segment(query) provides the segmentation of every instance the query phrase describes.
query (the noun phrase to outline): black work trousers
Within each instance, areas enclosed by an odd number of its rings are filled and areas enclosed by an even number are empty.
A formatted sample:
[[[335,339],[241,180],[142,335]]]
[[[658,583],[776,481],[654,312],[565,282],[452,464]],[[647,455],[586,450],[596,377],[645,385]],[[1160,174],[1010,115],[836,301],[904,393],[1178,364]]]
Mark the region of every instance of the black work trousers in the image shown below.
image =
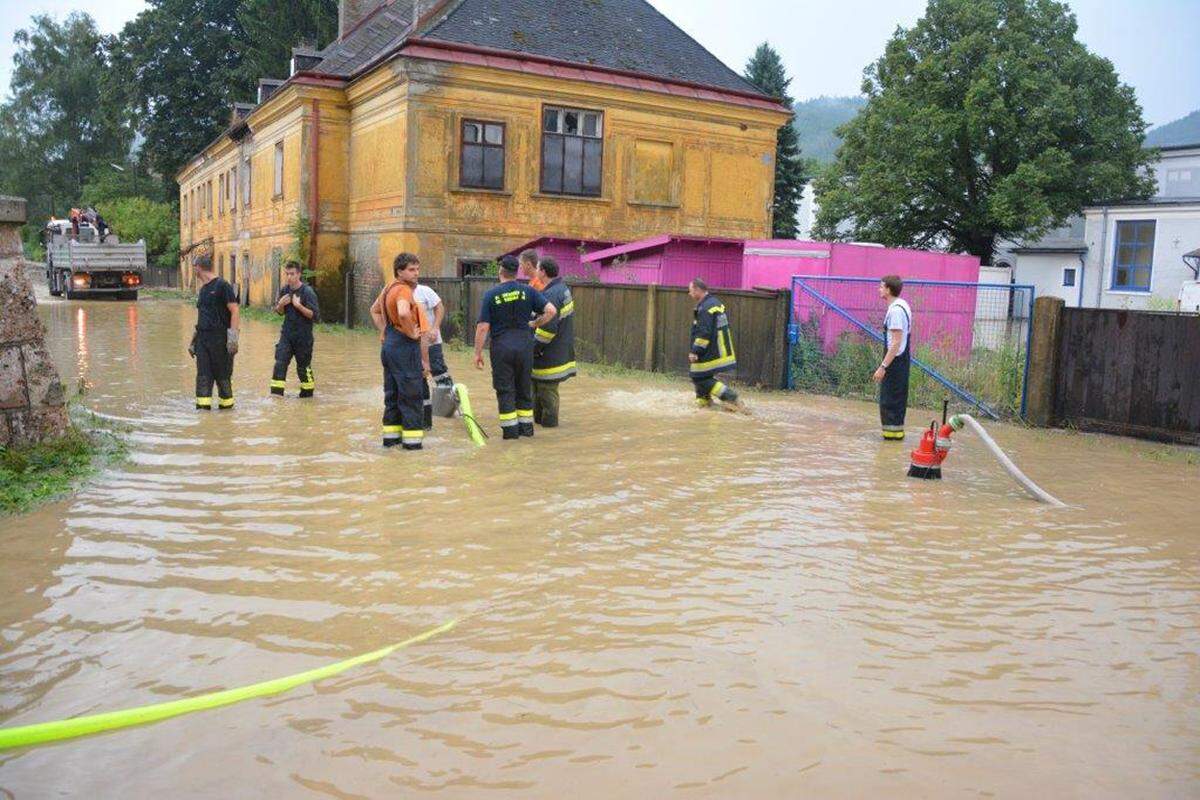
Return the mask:
[[[312,397],[315,389],[315,380],[311,366],[314,342],[311,332],[306,334],[283,334],[275,346],[275,360],[270,387],[272,394],[284,395],[288,368],[293,358],[295,359],[297,373],[300,383],[300,397]]]
[[[444,357],[443,345],[439,343],[429,345],[428,352],[431,379],[437,384],[452,384]],[[433,426],[432,399],[431,388],[427,382],[423,381],[423,417],[425,430],[431,430]]]
[[[880,386],[879,403],[882,435],[885,440],[903,440],[909,384],[911,360],[907,348],[904,353],[894,359],[885,372],[885,376]]]
[[[195,400],[197,409],[208,409],[213,407],[213,388],[215,383],[218,395],[218,408],[225,409],[233,407],[232,375],[234,356],[229,353],[227,347],[227,334],[225,330],[203,331],[197,330],[195,335],[196,383]]]
[[[713,400],[719,400],[729,402],[735,402],[738,398],[737,393],[721,380],[719,372],[701,376],[692,376],[697,404],[703,406],[711,405]]]
[[[390,447],[401,443],[406,450],[422,449],[424,434],[422,412],[422,402],[424,381],[419,342],[411,339],[389,326],[380,352],[383,371],[385,407],[383,418],[383,446]]]
[[[510,329],[493,338],[490,349],[493,385],[497,398],[501,430],[505,440],[533,435],[533,386],[532,375],[533,353],[533,338],[530,332]]]
[[[533,416],[536,423],[546,427],[557,427],[559,423],[560,400],[559,391],[560,381],[543,381],[535,380],[533,384],[534,401]]]

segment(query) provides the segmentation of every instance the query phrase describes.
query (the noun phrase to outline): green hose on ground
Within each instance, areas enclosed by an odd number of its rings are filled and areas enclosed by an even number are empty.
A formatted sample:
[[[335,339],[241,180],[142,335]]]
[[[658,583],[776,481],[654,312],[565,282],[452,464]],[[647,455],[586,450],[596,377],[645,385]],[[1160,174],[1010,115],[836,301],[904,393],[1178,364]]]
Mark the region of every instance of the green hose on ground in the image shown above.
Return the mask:
[[[0,729],[0,750],[30,746],[63,740],[145,724],[197,711],[212,709],[249,699],[280,694],[300,685],[333,676],[360,665],[380,660],[400,649],[429,639],[453,628],[458,620],[452,620],[439,626],[392,645],[323,667],[263,682],[174,701],[50,722]]]
[[[473,413],[467,388],[464,384],[456,383],[454,389],[458,396],[461,413],[472,441],[478,446],[484,447],[486,436],[475,418]]]

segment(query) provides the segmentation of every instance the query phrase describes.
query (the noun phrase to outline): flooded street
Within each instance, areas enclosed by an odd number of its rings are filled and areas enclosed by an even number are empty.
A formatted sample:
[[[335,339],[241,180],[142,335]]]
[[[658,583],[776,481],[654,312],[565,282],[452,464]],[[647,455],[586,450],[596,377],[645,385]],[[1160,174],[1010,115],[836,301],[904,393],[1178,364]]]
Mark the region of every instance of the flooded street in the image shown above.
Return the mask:
[[[1200,469],[1138,441],[988,426],[1027,474],[1072,507],[1056,511],[1028,500],[969,432],[958,435],[941,483],[904,477],[923,414],[910,414],[907,445],[881,444],[874,406],[820,397],[750,393],[754,418],[695,410],[687,381],[584,375],[563,387],[563,427],[514,443],[500,441],[488,374],[473,370],[464,351],[448,354],[453,376],[467,384],[490,443],[477,451],[459,420],[438,420],[421,454],[382,450],[379,346],[369,334],[317,334],[315,401],[298,401],[294,371],[284,400],[267,395],[276,327],[247,320],[234,371],[235,411],[195,412],[189,342],[195,311],[174,301],[70,302],[39,298],[64,386],[87,385],[84,406],[128,428],[129,457],[68,499],[0,523],[0,726],[25,724],[170,700],[298,672],[390,644],[457,617],[455,629],[374,663],[290,693],[72,742],[0,754],[0,797],[394,797],[436,792],[445,797],[1194,797],[1200,789]]]

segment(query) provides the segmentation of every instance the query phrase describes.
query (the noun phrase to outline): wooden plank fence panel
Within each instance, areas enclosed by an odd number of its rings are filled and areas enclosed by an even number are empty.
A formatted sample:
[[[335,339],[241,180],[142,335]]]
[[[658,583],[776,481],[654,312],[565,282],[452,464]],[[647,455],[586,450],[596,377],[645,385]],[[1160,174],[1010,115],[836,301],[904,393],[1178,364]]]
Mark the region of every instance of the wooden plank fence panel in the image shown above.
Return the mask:
[[[1064,424],[1148,437],[1200,442],[1200,317],[1103,309],[1069,309],[1064,309],[1056,390],[1055,417]]]

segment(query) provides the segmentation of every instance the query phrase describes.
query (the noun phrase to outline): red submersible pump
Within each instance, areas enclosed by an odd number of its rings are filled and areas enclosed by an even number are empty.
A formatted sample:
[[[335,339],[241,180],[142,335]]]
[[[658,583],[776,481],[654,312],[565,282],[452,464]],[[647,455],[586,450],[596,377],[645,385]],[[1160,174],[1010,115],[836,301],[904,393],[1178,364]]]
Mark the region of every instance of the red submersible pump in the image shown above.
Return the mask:
[[[929,428],[924,433],[916,449],[911,452],[908,476],[925,479],[942,479],[941,466],[949,452],[951,445],[951,436],[955,429],[947,420],[948,401],[943,402],[942,424],[939,430],[936,420],[932,421]]]

